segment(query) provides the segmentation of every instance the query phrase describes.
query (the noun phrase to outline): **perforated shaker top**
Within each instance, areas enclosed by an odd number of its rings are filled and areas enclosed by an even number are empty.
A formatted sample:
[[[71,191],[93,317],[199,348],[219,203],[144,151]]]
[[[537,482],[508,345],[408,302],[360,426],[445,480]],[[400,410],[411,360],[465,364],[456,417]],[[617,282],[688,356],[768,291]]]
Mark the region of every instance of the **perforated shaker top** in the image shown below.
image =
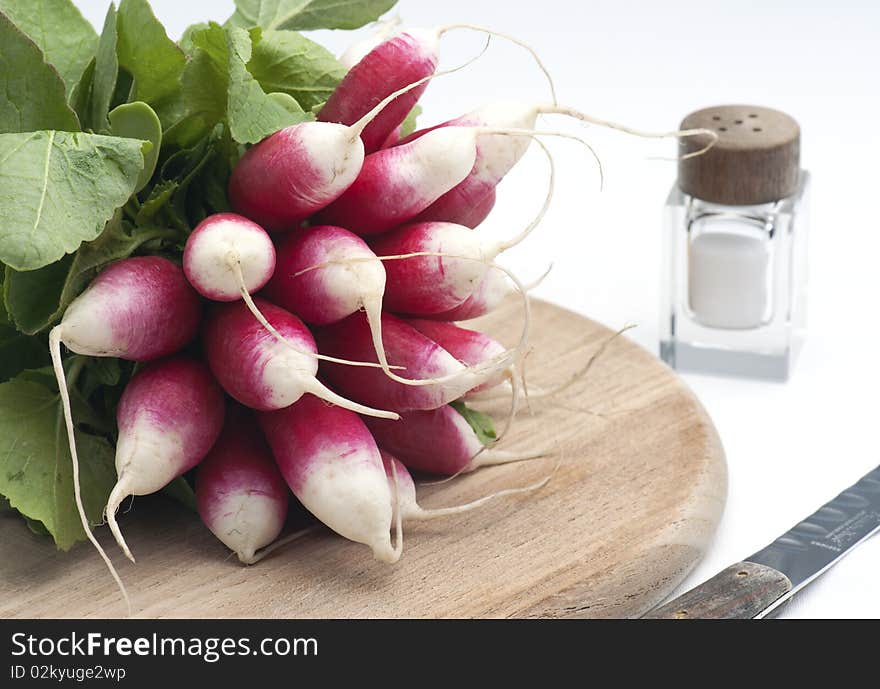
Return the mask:
[[[682,121],[681,129],[703,128],[717,132],[719,140],[708,152],[679,162],[679,187],[687,194],[712,202],[728,205],[747,205],[765,203],[785,198],[796,190],[800,171],[800,127],[792,117],[782,112],[764,107],[744,105],[725,105],[702,109],[690,114]],[[708,135],[680,138],[680,155],[698,151],[712,140]]]

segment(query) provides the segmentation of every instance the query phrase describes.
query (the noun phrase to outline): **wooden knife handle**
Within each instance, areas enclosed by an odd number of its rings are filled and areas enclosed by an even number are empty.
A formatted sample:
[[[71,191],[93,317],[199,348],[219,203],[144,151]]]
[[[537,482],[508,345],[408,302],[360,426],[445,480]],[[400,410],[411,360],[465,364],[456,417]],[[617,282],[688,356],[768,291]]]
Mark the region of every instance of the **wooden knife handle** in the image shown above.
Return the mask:
[[[749,562],[741,562],[729,567],[702,584],[666,604],[647,613],[643,619],[752,619],[791,590],[793,584],[784,574],[768,566]]]

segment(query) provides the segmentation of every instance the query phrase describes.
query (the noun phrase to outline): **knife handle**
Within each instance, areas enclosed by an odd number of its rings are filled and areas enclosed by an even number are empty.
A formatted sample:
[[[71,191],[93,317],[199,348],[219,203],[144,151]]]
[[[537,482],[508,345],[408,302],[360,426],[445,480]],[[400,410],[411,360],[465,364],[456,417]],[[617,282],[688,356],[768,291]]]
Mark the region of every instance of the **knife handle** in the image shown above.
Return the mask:
[[[741,562],[729,567],[705,582],[668,603],[647,613],[643,619],[753,619],[792,590],[792,583],[784,574],[768,566],[749,562]]]

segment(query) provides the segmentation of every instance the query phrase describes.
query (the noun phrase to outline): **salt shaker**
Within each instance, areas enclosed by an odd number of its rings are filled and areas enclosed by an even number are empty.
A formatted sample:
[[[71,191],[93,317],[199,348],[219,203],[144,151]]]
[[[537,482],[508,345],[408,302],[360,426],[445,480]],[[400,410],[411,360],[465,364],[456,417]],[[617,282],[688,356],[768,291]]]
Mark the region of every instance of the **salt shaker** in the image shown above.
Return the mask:
[[[717,132],[718,140],[708,152],[689,158],[683,157],[704,147],[710,139],[704,135],[682,139],[678,178],[669,195],[664,214],[664,278],[660,338],[661,358],[679,370],[787,381],[804,333],[805,317],[809,174],[800,168],[800,128],[794,119],[782,112],[763,107],[732,105],[702,109],[684,118],[681,129],[705,128]]]

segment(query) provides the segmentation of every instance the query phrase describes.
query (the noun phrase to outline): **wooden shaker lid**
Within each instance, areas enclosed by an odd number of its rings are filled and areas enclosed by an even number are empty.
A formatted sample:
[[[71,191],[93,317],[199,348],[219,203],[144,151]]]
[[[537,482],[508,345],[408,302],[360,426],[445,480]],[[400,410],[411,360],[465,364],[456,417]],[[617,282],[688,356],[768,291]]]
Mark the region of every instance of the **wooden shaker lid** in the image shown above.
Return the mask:
[[[783,112],[763,107],[744,105],[724,105],[699,110],[687,116],[681,123],[681,129],[705,128],[716,132],[720,138],[708,152],[679,162],[679,186],[686,194],[712,202],[727,205],[747,205],[771,202],[790,196],[797,188],[800,169],[800,127],[794,119]],[[680,155],[700,150],[711,141],[707,135],[680,138]]]

